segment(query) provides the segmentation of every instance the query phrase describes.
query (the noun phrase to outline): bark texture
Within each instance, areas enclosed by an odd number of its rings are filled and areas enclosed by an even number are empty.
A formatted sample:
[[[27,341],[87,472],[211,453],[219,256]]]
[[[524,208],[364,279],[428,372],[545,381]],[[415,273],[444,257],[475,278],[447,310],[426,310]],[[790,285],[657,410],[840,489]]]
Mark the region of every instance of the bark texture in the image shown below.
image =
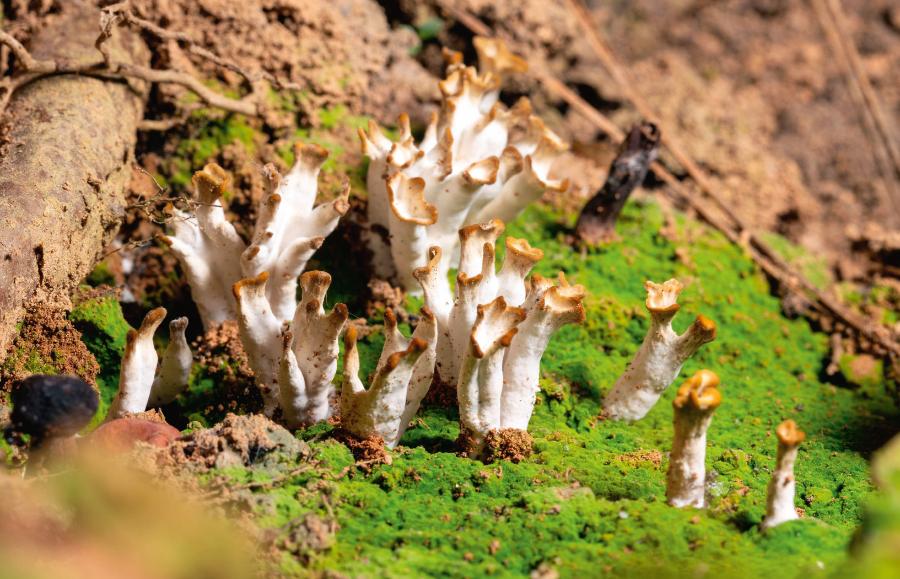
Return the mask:
[[[36,301],[67,305],[69,294],[92,268],[117,229],[125,206],[125,189],[134,152],[137,125],[142,116],[147,90],[142,86],[71,75],[43,77],[17,92],[4,119],[6,138],[0,154],[0,359],[4,358],[26,306]],[[46,17],[46,26],[32,38],[30,51],[38,59],[99,61],[94,43],[99,31],[99,12],[93,4],[75,0],[64,3],[62,13]],[[146,63],[150,54],[138,38],[121,31],[109,41],[116,60]]]

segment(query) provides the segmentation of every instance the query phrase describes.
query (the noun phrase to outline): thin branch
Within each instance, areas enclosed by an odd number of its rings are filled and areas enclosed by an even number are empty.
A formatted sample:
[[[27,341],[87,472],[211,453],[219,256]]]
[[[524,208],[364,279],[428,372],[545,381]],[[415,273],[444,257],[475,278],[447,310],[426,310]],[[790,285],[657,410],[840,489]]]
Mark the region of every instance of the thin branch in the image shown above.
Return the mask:
[[[894,216],[900,215],[900,207],[898,199],[897,180],[900,176],[900,150],[893,138],[889,123],[878,98],[872,87],[861,61],[858,51],[846,28],[846,19],[838,0],[811,0],[811,4],[835,56],[843,69],[851,96],[856,102],[863,123],[872,137],[871,141],[878,167],[886,186],[886,205],[891,208]]]
[[[0,112],[5,110],[14,92],[37,79],[56,74],[77,74],[111,80],[135,79],[155,84],[174,84],[190,90],[210,106],[248,116],[261,116],[264,103],[261,90],[257,82],[252,83],[250,94],[240,99],[234,99],[218,93],[207,86],[199,79],[183,71],[168,69],[155,69],[145,66],[119,62],[114,60],[107,44],[115,28],[125,23],[132,23],[134,17],[127,9],[128,3],[124,2],[104,8],[100,14],[100,33],[95,44],[102,58],[98,61],[73,64],[33,58],[26,48],[9,33],[0,30],[0,44],[7,46],[15,56],[21,68],[18,74],[0,81]],[[203,49],[204,56],[231,70],[240,70],[237,66]],[[142,26],[146,23],[134,21],[135,25]],[[241,71],[242,76],[250,78],[248,74]]]

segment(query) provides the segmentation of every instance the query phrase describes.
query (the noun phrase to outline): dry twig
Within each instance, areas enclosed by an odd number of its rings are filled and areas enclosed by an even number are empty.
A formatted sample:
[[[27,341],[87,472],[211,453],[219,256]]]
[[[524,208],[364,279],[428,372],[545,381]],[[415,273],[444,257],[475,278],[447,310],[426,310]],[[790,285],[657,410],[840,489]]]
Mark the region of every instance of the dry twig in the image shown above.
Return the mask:
[[[12,95],[22,87],[42,77],[58,74],[77,74],[116,80],[132,79],[157,84],[173,84],[181,86],[196,94],[207,105],[230,112],[251,116],[262,116],[265,104],[266,82],[279,89],[300,89],[298,85],[282,81],[270,73],[250,74],[235,63],[221,57],[198,45],[185,34],[169,31],[134,14],[127,1],[104,7],[100,13],[100,32],[95,44],[100,54],[99,60],[85,63],[70,63],[35,59],[24,46],[9,33],[0,30],[0,45],[7,46],[18,62],[19,69],[16,73],[0,81],[0,114],[5,110]],[[186,46],[191,53],[238,74],[248,83],[250,90],[247,95],[239,99],[230,98],[211,89],[201,80],[186,72],[172,69],[159,69],[115,61],[106,44],[116,28],[122,26],[131,26],[152,34],[163,40],[175,41]],[[170,120],[145,121],[140,128],[151,130],[165,130],[177,124],[183,118],[183,114]]]
[[[839,0],[810,0],[811,5],[821,25],[834,54],[844,71],[850,93],[860,110],[862,122],[872,137],[871,143],[874,150],[876,162],[886,187],[884,203],[892,209],[894,220],[900,213],[900,206],[898,200],[897,179],[900,179],[900,150],[894,140],[890,125],[878,98],[871,85],[855,45],[846,28],[846,18],[843,13]]]

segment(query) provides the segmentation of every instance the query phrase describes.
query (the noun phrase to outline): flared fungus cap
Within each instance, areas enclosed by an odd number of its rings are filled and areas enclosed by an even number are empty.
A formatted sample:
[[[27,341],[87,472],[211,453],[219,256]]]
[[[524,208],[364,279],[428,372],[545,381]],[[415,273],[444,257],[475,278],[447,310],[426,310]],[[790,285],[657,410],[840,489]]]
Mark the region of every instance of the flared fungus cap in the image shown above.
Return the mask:
[[[720,381],[718,376],[710,370],[701,369],[679,387],[673,405],[678,410],[689,406],[699,410],[713,410],[721,404],[721,394],[718,389]]]
[[[201,203],[208,204],[213,203],[222,197],[226,189],[230,183],[230,178],[228,174],[222,167],[215,163],[208,163],[202,170],[195,172],[192,178],[192,183],[194,187],[196,197]]]
[[[586,314],[582,303],[587,291],[581,284],[569,285],[562,271],[558,273],[559,285],[550,287],[540,298],[539,307],[553,314],[561,316],[565,323],[580,323],[585,320]]]
[[[269,273],[264,271],[255,277],[242,279],[232,285],[232,291],[235,299],[240,300],[241,295],[244,288],[248,288],[256,290],[260,290],[263,289],[269,277]]]
[[[800,445],[805,439],[806,435],[804,431],[800,430],[794,420],[790,419],[787,419],[780,424],[776,429],[776,434],[780,444],[791,447]]]
[[[503,297],[499,297],[487,304],[478,305],[476,320],[471,330],[470,337],[474,358],[483,358],[492,353],[501,347],[508,347],[518,331],[517,325],[526,318],[526,311],[520,307],[509,307]]]
[[[677,299],[683,289],[683,285],[676,279],[670,279],[660,285],[649,280],[645,282],[645,288],[647,292],[646,305],[647,309],[652,313],[678,312],[679,306],[677,303]]]
[[[424,195],[425,181],[421,178],[408,178],[404,173],[396,173],[387,180],[387,188],[388,200],[395,217],[404,222],[419,225],[432,225],[437,221],[438,215],[437,208],[426,201]]]
[[[476,36],[472,41],[478,56],[478,68],[483,74],[490,73],[499,77],[508,72],[522,73],[528,71],[528,62],[510,51],[505,43],[499,39]]]

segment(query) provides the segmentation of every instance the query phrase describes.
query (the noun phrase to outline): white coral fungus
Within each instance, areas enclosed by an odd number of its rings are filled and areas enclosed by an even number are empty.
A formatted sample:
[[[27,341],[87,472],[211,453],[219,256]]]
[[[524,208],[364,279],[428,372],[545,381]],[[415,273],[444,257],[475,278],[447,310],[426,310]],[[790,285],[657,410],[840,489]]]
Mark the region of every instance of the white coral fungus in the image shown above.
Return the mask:
[[[766,515],[760,527],[765,530],[798,518],[794,504],[796,483],[794,475],[794,467],[798,452],[799,445],[805,440],[805,433],[799,429],[793,420],[785,420],[776,429],[778,444],[776,467],[768,486]]]
[[[703,508],[705,504],[705,464],[707,433],[714,412],[721,402],[721,395],[718,389],[719,379],[716,374],[708,370],[700,370],[680,387],[673,403],[674,411],[674,434],[668,469],[666,494],[668,503],[673,506]]]
[[[661,284],[646,281],[645,286],[647,291],[646,306],[651,316],[651,324],[643,343],[623,374],[618,379],[604,400],[604,413],[608,418],[632,421],[643,418],[654,406],[662,394],[677,377],[685,361],[689,358],[704,344],[714,340],[716,333],[716,324],[700,314],[684,334],[679,336],[672,328],[672,320],[680,308],[676,301],[684,286],[674,278]]]
[[[366,180],[369,198],[367,238],[374,255],[375,275],[385,279],[395,279],[407,291],[417,291],[413,272],[426,263],[426,252],[430,246],[440,246],[447,264],[458,257],[457,230],[464,226],[493,219],[510,220],[546,190],[566,190],[568,181],[550,178],[551,165],[566,145],[533,114],[529,103],[524,97],[509,110],[498,102],[501,78],[507,71],[524,71],[528,66],[497,40],[475,38],[480,70],[462,65],[460,53],[447,52],[448,70],[446,79],[439,83],[442,99],[440,112],[433,117],[421,142],[417,145],[412,137],[408,117],[400,116],[400,140],[392,143],[374,122],[360,132],[363,153],[371,159]]]
[[[292,322],[285,323],[275,314],[268,298],[267,285],[271,276],[264,272],[255,277],[241,280],[234,285],[233,290],[238,312],[237,318],[240,337],[264,400],[264,412],[271,417],[280,406],[285,424],[293,428],[327,419],[331,412],[330,402],[334,395],[333,380],[337,368],[338,340],[348,318],[348,310],[344,304],[336,304],[330,313],[326,314],[324,308],[325,295],[331,282],[331,275],[320,271],[309,271],[300,276],[301,299],[294,309]]]
[[[160,406],[170,403],[179,394],[187,388],[192,362],[192,356],[184,334],[187,323],[187,318],[179,318],[170,322],[170,339],[157,375],[158,356],[153,343],[153,336],[168,312],[163,308],[157,308],[147,313],[138,329],[129,331],[126,340],[126,344],[121,366],[118,392],[111,405],[107,415],[108,420],[146,411],[148,407]]]
[[[178,258],[185,273],[205,329],[227,320],[236,320],[235,303],[230,293],[233,284],[243,278],[251,278],[267,272],[270,278],[266,291],[272,312],[279,321],[289,320],[294,313],[296,302],[296,281],[309,259],[335,227],[339,219],[348,209],[349,184],[340,199],[315,206],[318,174],[329,153],[321,146],[295,144],[296,163],[283,178],[270,164],[266,169],[272,191],[258,208],[255,228],[249,245],[242,240],[232,224],[226,220],[221,200],[228,183],[227,173],[218,165],[210,164],[193,176],[194,194],[193,213],[186,213],[171,207],[173,235],[161,237]]]

